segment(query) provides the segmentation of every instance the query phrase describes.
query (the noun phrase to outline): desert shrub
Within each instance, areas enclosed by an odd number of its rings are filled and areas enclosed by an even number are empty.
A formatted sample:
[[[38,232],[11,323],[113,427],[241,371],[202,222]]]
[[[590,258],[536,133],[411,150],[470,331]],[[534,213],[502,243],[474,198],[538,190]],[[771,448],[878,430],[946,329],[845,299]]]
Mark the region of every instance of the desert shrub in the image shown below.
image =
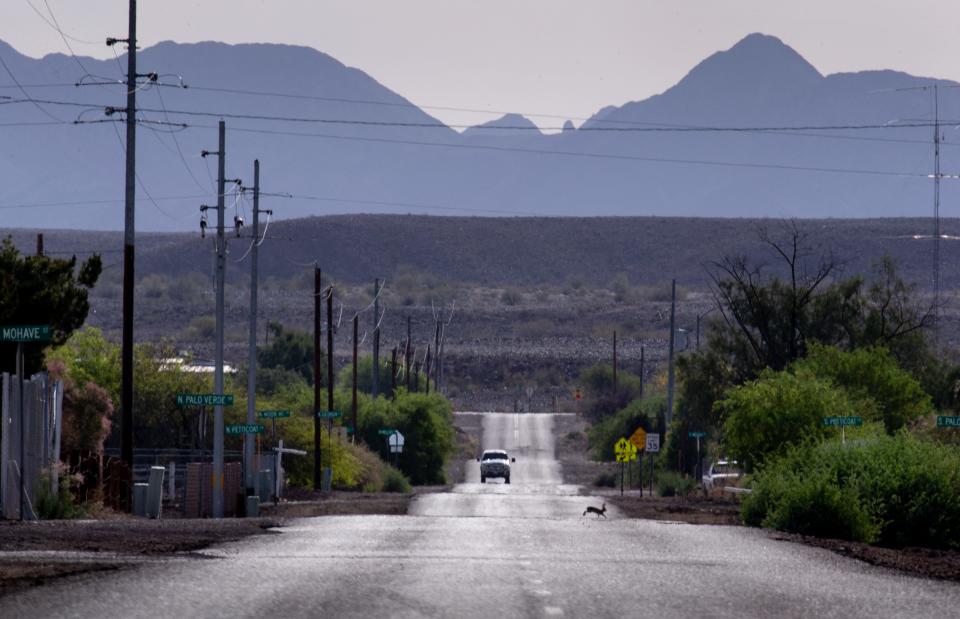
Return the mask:
[[[641,381],[639,377],[628,372],[620,371],[617,376],[617,388],[613,389],[613,371],[612,366],[605,364],[597,364],[583,371],[579,379],[584,391],[585,400],[583,406],[584,414],[589,420],[597,421],[622,409],[641,395]]]
[[[71,484],[77,480],[66,474],[66,468],[61,466],[57,492],[51,491],[51,472],[47,469],[41,474],[37,492],[37,499],[34,510],[38,518],[43,520],[50,519],[69,519],[82,517],[85,513],[83,508],[76,504],[71,489]]]
[[[893,434],[907,423],[931,412],[931,401],[917,380],[908,372],[900,367],[896,359],[884,348],[863,348],[850,351],[814,344],[807,357],[793,364],[792,371],[807,370],[818,377],[828,379],[845,390],[863,412],[864,417],[871,420],[882,421],[887,432]]]
[[[823,437],[826,432],[821,422],[824,416],[851,416],[857,413],[844,391],[828,380],[816,377],[806,372],[793,373],[765,371],[759,379],[728,390],[724,398],[715,405],[726,419],[724,444],[729,454],[749,467],[757,466],[770,456],[782,453],[791,445],[812,437]]]
[[[610,472],[600,472],[595,478],[592,485],[599,487],[616,487],[618,478],[617,474]]]
[[[658,496],[664,497],[679,496],[684,497],[688,495],[695,489],[696,485],[692,478],[686,477],[681,474],[674,471],[663,471],[658,474],[656,479],[657,491]]]
[[[391,492],[408,493],[412,491],[412,487],[408,479],[398,470],[389,466],[386,468],[381,490],[384,492]]]
[[[502,293],[500,297],[501,302],[505,305],[512,306],[518,305],[522,302],[523,298],[522,292],[520,290],[513,288],[507,288]]]
[[[602,460],[612,460],[614,456],[613,446],[621,438],[629,438],[637,428],[642,428],[647,431],[653,431],[656,425],[657,418],[666,408],[666,397],[657,395],[633,401],[613,415],[608,416],[599,421],[589,428],[588,435],[589,443],[595,459]]]
[[[747,524],[806,534],[860,541],[895,547],[914,545],[941,548],[956,548],[960,543],[960,456],[952,447],[930,443],[902,433],[855,443],[806,443],[791,448],[782,456],[771,460],[753,479],[753,493],[745,498],[741,514]]]

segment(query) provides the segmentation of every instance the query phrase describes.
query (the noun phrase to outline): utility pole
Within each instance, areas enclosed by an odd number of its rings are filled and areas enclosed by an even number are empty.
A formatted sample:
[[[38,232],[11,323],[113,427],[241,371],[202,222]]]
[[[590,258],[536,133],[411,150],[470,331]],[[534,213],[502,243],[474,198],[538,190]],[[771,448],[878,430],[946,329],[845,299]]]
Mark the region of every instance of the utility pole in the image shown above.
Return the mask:
[[[43,233],[37,233],[37,238],[36,255],[41,258],[44,254],[44,238]]]
[[[353,353],[352,378],[352,419],[354,443],[357,432],[358,424],[357,382],[358,376],[358,332],[359,314],[356,314],[353,319],[353,339],[352,343]]]
[[[640,352],[640,397],[642,398],[644,394],[644,377],[645,351],[643,345],[641,345]]]
[[[410,390],[412,385],[411,380],[412,380],[411,373],[411,318],[408,314],[407,325],[407,338],[405,348],[405,357],[404,368],[406,376],[405,377],[406,386],[408,393]]]
[[[426,388],[425,391],[428,396],[429,395],[430,389],[431,359],[431,349],[429,345],[428,346],[424,365],[425,371]]]
[[[333,353],[333,302],[334,288],[331,283],[327,298],[327,374],[328,394],[327,411],[334,411],[334,376]],[[332,427],[332,419],[328,418],[328,438]],[[332,469],[332,448],[328,457],[330,466],[327,468]],[[332,470],[329,474],[332,481]]]
[[[940,334],[939,318],[940,298],[940,243],[941,239],[940,224],[940,182],[941,178],[940,163],[940,145],[939,104],[938,85],[934,84],[933,88],[934,98],[934,114],[935,118],[934,125],[934,313],[934,336],[936,345],[939,346]]]
[[[217,249],[216,270],[216,328],[215,351],[215,393],[223,396],[224,328],[225,246],[226,242],[224,231],[225,213],[225,122],[221,120],[218,124],[218,187],[216,244]],[[214,518],[222,518],[224,511],[224,484],[223,476],[224,454],[224,431],[223,406],[218,402],[215,406],[214,437],[214,461],[212,506]]]
[[[133,351],[135,225],[135,195],[136,169],[135,164],[136,142],[136,95],[137,87],[136,52],[137,48],[136,27],[136,0],[129,0],[128,43],[126,125],[125,213],[123,262],[122,324],[121,343],[121,459],[128,467],[127,477],[124,481],[125,488],[122,493],[122,502],[126,510],[132,509],[133,471]],[[108,46],[118,42],[107,39]]]
[[[675,340],[675,315],[676,293],[676,279],[672,280],[671,295],[670,327],[669,344],[668,375],[667,409],[665,418],[666,426],[666,431],[669,432],[672,421],[675,378],[674,360]]]
[[[321,365],[322,355],[320,346],[321,342],[322,311],[321,284],[321,269],[315,264],[314,276],[314,355],[313,359],[314,365],[314,390],[313,421],[314,435],[313,439],[314,449],[313,486],[315,490],[320,490],[322,486],[322,479],[321,422],[318,414],[320,410],[322,398],[321,391]]]
[[[617,350],[617,334],[615,330],[613,332],[613,368],[612,375],[613,389],[615,395],[617,391],[617,373],[618,369]]]
[[[441,320],[438,318],[436,322],[434,347],[435,355],[434,363],[435,367],[434,376],[435,374],[434,382],[436,391],[440,392],[440,374],[439,370],[440,358],[440,344]]]
[[[250,301],[250,317],[248,351],[247,425],[256,423],[255,413],[257,356],[257,315],[258,293],[258,253],[259,215],[261,211],[259,207],[260,186],[259,179],[259,160],[254,160],[254,169],[251,260]],[[246,495],[251,497],[255,492],[255,481],[257,473],[254,469],[255,449],[255,439],[253,435],[244,433],[244,463]],[[272,214],[272,211],[266,210],[267,214]]]
[[[391,399],[394,399],[397,386],[397,357],[398,351],[397,347],[393,347],[391,355]]]
[[[379,388],[379,328],[380,314],[379,310],[380,278],[375,279],[374,294],[373,337],[373,353],[371,382],[372,380],[371,394],[374,399],[378,396]]]

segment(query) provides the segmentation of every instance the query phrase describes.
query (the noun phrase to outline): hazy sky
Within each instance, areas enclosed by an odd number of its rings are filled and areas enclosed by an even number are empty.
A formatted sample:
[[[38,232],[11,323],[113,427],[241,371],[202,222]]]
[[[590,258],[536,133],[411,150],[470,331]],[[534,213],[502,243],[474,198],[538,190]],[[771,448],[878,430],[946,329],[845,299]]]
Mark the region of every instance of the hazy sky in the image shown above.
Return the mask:
[[[140,0],[138,25],[141,47],[162,41],[278,42],[310,46],[369,73],[377,80],[417,104],[586,117],[604,106],[642,99],[670,87],[698,62],[717,50],[729,48],[746,34],[759,31],[780,37],[824,73],[883,68],[903,70],[914,74],[960,80],[960,2],[950,0],[657,0],[332,0]],[[126,36],[127,8],[126,0],[2,0],[0,38],[29,56],[68,51],[59,34],[36,14],[51,8],[64,32],[90,43],[71,42],[76,53],[104,58],[112,53],[101,43],[106,35]],[[494,116],[430,111],[446,122],[481,122]],[[531,116],[540,125],[555,125],[555,119]]]

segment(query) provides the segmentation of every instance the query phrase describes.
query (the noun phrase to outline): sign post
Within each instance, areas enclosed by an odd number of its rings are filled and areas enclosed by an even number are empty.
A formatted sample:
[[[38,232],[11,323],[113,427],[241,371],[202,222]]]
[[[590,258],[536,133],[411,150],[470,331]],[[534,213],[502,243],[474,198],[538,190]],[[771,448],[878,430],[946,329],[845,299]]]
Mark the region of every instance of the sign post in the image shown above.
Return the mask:
[[[400,431],[396,430],[386,438],[392,454],[394,454],[394,466],[397,467],[398,463],[398,454],[402,453],[405,442],[405,438]]]
[[[696,474],[697,484],[702,478],[702,462],[700,442],[702,438],[706,437],[706,432],[700,431],[688,431],[688,438],[696,438],[697,452],[697,457]]]
[[[653,495],[654,462],[654,458],[653,454],[659,452],[660,442],[660,435],[655,433],[646,434],[646,441],[645,450],[650,456],[649,492],[652,497]]]
[[[845,427],[850,426],[862,426],[862,418],[858,416],[835,416],[831,417],[823,417],[823,424],[825,427],[834,426],[839,426],[841,429],[842,444],[845,444]]]
[[[288,410],[263,410],[259,412],[259,419],[270,419],[272,424],[271,433],[271,441],[276,442],[276,419],[281,418],[289,418],[292,413]]]
[[[19,482],[19,515],[21,521],[25,520],[26,490],[26,485],[24,473],[25,459],[25,423],[24,400],[24,377],[25,367],[23,349],[23,344],[31,342],[49,342],[52,338],[51,326],[45,325],[21,326],[0,326],[0,342],[17,342],[16,359],[15,364],[18,378],[19,390],[18,398],[19,402],[19,468],[18,472]]]
[[[620,489],[622,497],[624,488],[624,464],[636,459],[637,455],[637,450],[636,446],[625,438],[621,438],[614,444],[614,449],[616,456],[616,461],[621,462]]]
[[[214,469],[211,480],[212,488],[213,518],[223,518],[223,492],[224,488],[223,469],[223,435],[221,431],[222,425],[222,406],[234,406],[234,394],[211,393],[205,394],[177,393],[175,399],[176,405],[180,407],[198,407],[215,406],[214,437]],[[223,388],[221,384],[218,388]]]

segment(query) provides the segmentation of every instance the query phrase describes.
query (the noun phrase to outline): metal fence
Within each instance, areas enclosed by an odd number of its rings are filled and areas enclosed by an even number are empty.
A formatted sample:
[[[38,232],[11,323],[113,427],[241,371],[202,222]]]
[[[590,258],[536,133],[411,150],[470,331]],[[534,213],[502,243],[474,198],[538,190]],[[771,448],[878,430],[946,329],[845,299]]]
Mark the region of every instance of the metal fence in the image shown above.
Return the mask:
[[[16,376],[4,373],[0,382],[0,464],[0,517],[11,519],[36,519],[33,507],[39,495],[42,473],[46,470],[50,491],[56,493],[59,483],[57,464],[59,460],[63,393],[62,381],[52,381],[46,373],[40,373],[23,382],[23,406],[21,426],[20,393],[20,381]],[[21,510],[21,471],[25,500]]]

